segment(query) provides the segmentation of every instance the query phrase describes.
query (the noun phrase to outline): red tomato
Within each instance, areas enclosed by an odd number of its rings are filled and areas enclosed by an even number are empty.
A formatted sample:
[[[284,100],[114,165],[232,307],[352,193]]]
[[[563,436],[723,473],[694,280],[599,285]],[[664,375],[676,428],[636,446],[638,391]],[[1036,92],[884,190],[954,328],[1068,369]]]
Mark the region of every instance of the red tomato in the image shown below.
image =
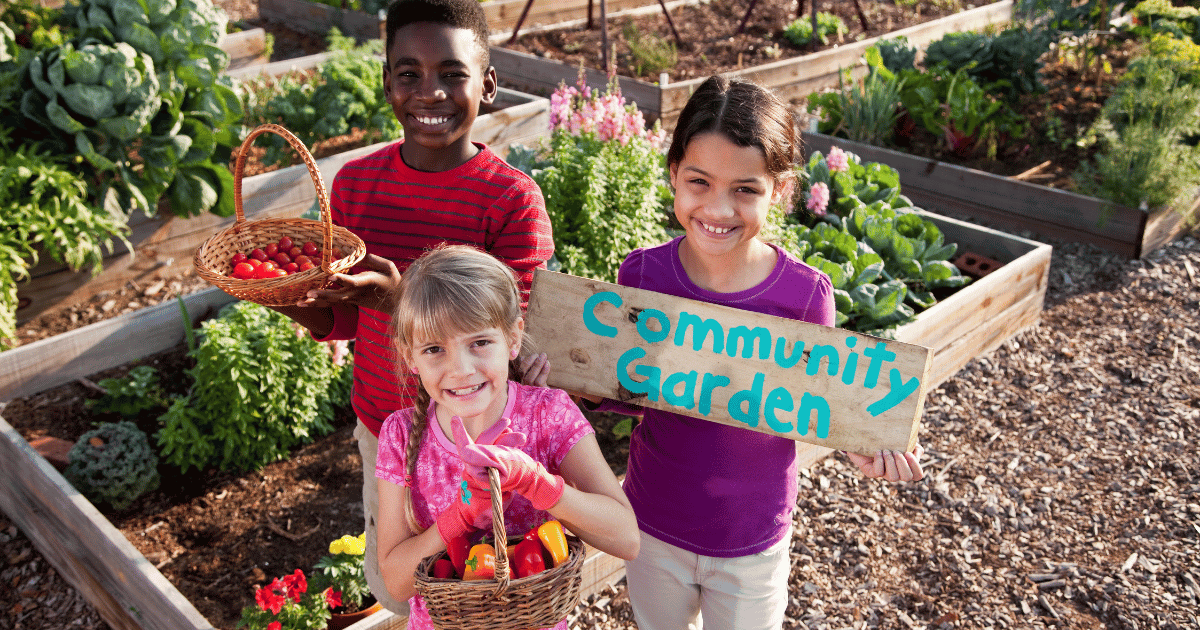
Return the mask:
[[[231,264],[235,266],[246,261],[248,257],[243,252],[236,252],[231,258]]]
[[[246,262],[241,262],[236,265],[232,271],[231,276],[238,279],[250,279],[254,276],[255,270],[254,266]]]
[[[265,261],[269,259],[269,257],[263,249],[259,248],[254,248],[249,255],[249,258],[255,259],[261,261]]]
[[[288,262],[282,268],[290,274],[299,271],[299,265],[294,262]]]
[[[257,269],[263,265],[263,261],[256,258],[249,258],[246,263],[251,265],[253,269],[257,270]]]
[[[279,240],[278,245],[278,249],[281,251],[287,251],[291,249],[294,245],[293,241],[289,236],[284,236]]]
[[[315,243],[311,241],[304,243],[302,249],[302,253],[311,257],[315,256],[319,251],[319,250]]]
[[[299,256],[303,255],[303,251],[301,247],[297,246],[293,246],[287,250],[288,254],[293,260]]]
[[[303,254],[300,255],[293,258],[293,262],[298,263],[296,264],[301,265],[307,262],[309,263],[313,262],[311,258]]]
[[[288,272],[283,269],[278,269],[278,268],[269,272],[268,278],[274,278],[289,276]]]
[[[312,269],[316,266],[310,261],[299,264],[299,271],[303,272]]]
[[[277,244],[273,243],[267,245],[263,248],[265,252],[269,258],[273,258],[278,253],[279,249]]]
[[[287,253],[279,252],[274,255],[273,259],[281,268],[289,263],[293,262],[291,257]]]

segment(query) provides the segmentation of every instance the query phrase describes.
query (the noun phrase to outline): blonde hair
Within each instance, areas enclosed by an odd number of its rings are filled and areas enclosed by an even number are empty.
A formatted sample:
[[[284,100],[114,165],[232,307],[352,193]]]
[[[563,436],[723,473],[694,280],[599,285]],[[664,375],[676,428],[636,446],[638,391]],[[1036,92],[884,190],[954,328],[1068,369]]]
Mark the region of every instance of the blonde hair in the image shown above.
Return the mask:
[[[408,370],[411,353],[418,340],[442,339],[457,333],[468,333],[494,327],[512,335],[522,314],[516,275],[510,268],[486,252],[464,245],[442,245],[423,254],[403,274],[397,306],[392,319],[393,337],[401,370]],[[425,530],[416,521],[412,500],[417,456],[429,421],[427,414],[430,397],[418,378],[417,396],[406,451],[406,466],[410,497],[405,506],[405,517],[412,532],[418,534]],[[509,380],[519,380],[518,361],[513,359],[509,366]]]

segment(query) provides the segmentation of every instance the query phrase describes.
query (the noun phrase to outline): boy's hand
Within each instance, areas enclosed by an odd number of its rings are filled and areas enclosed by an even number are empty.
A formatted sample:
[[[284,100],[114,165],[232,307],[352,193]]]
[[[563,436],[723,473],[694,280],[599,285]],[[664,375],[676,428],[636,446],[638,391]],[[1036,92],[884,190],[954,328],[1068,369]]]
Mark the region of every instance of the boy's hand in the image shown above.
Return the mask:
[[[540,353],[521,358],[520,365],[521,382],[526,385],[541,387],[547,387],[550,365],[546,353]]]
[[[334,288],[309,291],[306,298],[297,303],[297,306],[316,307],[329,307],[339,304],[350,304],[383,312],[391,313],[394,309],[402,276],[392,261],[374,254],[367,254],[361,263],[367,270],[352,275],[342,274],[335,274],[332,279],[341,285]]]
[[[920,459],[924,452],[923,447],[918,443],[912,452],[904,453],[893,451],[880,451],[871,457],[849,452],[844,453],[859,468],[863,475],[869,478],[883,478],[890,482],[907,481],[918,481],[924,477],[920,463]]]

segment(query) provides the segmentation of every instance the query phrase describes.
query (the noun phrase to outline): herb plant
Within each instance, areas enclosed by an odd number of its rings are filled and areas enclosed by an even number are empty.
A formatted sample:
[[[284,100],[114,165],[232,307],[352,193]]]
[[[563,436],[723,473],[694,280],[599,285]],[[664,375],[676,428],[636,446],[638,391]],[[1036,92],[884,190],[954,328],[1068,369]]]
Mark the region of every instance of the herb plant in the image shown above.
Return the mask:
[[[892,138],[896,123],[900,116],[899,106],[905,81],[882,64],[882,56],[876,47],[870,47],[865,54],[871,62],[872,71],[860,82],[849,81],[849,71],[839,75],[839,87],[836,91],[809,94],[807,110],[811,113],[821,111],[821,121],[818,128],[822,133],[844,137],[856,141],[874,144],[884,144]]]
[[[115,413],[129,420],[136,420],[141,411],[167,407],[169,403],[166,393],[160,384],[157,370],[148,364],[134,367],[124,378],[110,378],[99,381],[98,385],[107,391],[101,398],[86,400],[86,406],[97,414]]]
[[[661,72],[674,68],[678,62],[678,52],[675,43],[653,33],[643,34],[637,29],[636,25],[631,22],[624,27],[623,34],[629,48],[631,57],[630,66],[635,76],[649,76],[656,77]]]
[[[809,44],[813,35],[813,30],[811,16],[801,16],[785,26],[783,30],[784,37],[793,44],[797,46],[805,46]],[[827,12],[817,12],[817,38],[823,44],[828,44],[828,36],[833,35],[841,36],[849,33],[847,26],[841,18]]]
[[[297,330],[286,316],[252,303],[238,302],[225,307],[218,318],[202,323],[202,339],[189,355],[196,363],[187,373],[195,382],[188,396],[175,401],[160,419],[163,428],[156,435],[165,461],[183,470],[216,467],[222,470],[252,470],[286,457],[290,449],[333,431],[334,408],[349,403],[350,364],[338,366],[331,359],[328,346]]]

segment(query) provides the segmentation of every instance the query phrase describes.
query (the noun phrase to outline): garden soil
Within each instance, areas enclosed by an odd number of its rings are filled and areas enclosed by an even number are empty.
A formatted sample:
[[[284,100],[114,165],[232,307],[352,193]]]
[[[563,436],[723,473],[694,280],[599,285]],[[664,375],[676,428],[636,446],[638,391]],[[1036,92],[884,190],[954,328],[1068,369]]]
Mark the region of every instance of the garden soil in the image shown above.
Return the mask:
[[[802,472],[785,628],[1200,628],[1200,479],[1189,464],[1200,412],[1200,239],[1188,236],[1138,261],[1116,257],[1093,247],[1022,234],[1055,245],[1045,311],[1039,323],[968,366],[928,395],[920,440],[927,449],[924,481],[892,485],[865,479],[840,455],[829,458]],[[343,411],[333,434],[254,474],[198,473],[167,478],[163,487],[126,511],[107,515],[129,540],[218,628],[232,628],[242,606],[253,602],[253,587],[299,568],[308,570],[333,538],[361,531],[360,465],[348,415]],[[6,516],[0,517],[0,629],[108,628],[93,609],[59,575]],[[192,273],[94,297],[77,308],[31,322],[20,329],[24,343],[205,287]],[[67,440],[90,427],[84,401],[97,395],[90,384],[127,368],[7,404],[0,413],[29,439],[56,431]],[[573,615],[575,628],[634,628],[623,583],[583,603]],[[623,473],[626,441],[612,438],[613,416],[594,416],[593,421],[613,470]],[[235,19],[259,26],[254,0],[222,3]],[[146,360],[164,370],[187,364],[178,349]],[[301,37],[277,37],[276,52],[299,43]],[[891,4],[862,0],[866,13]]]

